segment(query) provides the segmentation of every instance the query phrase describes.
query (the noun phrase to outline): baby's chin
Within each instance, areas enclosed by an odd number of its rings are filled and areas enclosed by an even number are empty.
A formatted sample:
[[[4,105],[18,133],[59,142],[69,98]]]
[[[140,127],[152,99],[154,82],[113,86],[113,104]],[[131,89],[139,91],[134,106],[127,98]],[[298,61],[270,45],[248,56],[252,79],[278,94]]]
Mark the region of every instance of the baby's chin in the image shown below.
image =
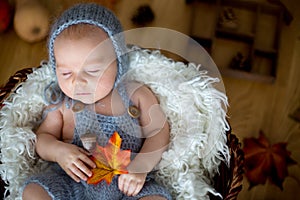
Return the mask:
[[[98,99],[86,97],[81,97],[75,96],[71,98],[77,101],[81,102],[85,104],[93,104],[98,101],[96,100]]]

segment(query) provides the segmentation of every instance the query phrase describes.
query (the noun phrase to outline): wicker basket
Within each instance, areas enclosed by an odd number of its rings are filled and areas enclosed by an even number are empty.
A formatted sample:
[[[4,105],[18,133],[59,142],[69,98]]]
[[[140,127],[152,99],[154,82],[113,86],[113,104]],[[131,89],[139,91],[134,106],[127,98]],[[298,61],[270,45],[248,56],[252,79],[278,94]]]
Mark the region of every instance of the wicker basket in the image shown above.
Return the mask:
[[[241,145],[237,137],[229,130],[227,133],[227,144],[230,150],[231,159],[230,160],[230,167],[228,168],[226,164],[222,162],[219,168],[219,173],[214,177],[215,189],[222,195],[224,200],[232,200],[237,199],[237,197],[242,188],[243,171],[244,157],[243,151],[241,149]],[[33,69],[31,68],[27,68],[16,72],[8,81],[4,86],[0,88],[0,105],[2,108],[2,104],[9,94],[13,92],[17,89],[19,84],[27,79],[28,74],[32,73]],[[1,179],[0,186],[1,186],[0,191],[1,192],[0,197],[4,195],[4,183]],[[222,198],[210,195],[210,199],[220,199]]]

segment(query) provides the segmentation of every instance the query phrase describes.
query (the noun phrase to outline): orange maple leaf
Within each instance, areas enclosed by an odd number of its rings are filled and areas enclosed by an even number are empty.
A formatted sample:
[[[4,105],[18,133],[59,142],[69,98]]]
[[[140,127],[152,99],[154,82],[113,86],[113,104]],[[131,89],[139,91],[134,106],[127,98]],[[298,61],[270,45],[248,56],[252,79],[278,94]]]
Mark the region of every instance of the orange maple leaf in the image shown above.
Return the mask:
[[[106,146],[104,147],[97,145],[95,150],[92,155],[91,159],[95,162],[96,166],[96,168],[92,169],[93,176],[92,174],[92,176],[88,178],[87,183],[90,184],[97,184],[101,181],[104,180],[109,184],[110,184],[114,176],[118,174],[126,174],[128,173],[127,169],[126,169],[130,162],[130,157],[131,151],[129,150],[122,150],[120,149],[122,140],[118,133],[114,131],[114,133],[109,140]]]

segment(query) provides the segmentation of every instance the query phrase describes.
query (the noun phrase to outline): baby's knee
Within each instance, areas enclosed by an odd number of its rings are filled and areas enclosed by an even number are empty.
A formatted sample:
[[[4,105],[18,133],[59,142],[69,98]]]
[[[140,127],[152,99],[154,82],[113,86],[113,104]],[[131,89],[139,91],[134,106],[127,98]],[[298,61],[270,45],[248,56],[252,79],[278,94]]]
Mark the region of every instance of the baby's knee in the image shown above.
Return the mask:
[[[148,196],[140,198],[139,200],[167,200],[167,198],[161,196],[155,195],[153,196]]]
[[[25,187],[23,191],[22,198],[24,200],[51,200],[51,198],[48,194],[44,189],[44,188],[39,185],[35,183],[30,183]]]

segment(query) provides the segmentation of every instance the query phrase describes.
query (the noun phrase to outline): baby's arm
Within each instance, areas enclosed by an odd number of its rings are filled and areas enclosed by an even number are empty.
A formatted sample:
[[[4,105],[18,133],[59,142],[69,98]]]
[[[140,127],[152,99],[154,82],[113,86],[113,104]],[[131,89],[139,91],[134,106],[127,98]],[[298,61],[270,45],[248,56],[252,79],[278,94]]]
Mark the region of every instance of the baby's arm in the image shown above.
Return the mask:
[[[157,165],[161,158],[162,154],[166,149],[168,145],[169,141],[169,125],[167,121],[166,117],[161,108],[159,104],[157,99],[150,89],[144,86],[140,86],[135,91],[131,100],[137,105],[141,112],[140,121],[145,138],[146,138],[140,152],[130,164],[128,167],[129,174],[124,174],[120,176],[119,181],[119,187],[126,195],[131,196],[135,196],[142,189],[147,173],[149,172]]]
[[[62,141],[63,135],[62,137],[63,123],[64,125],[62,113],[61,109],[56,109],[56,110],[49,112],[47,116],[38,129],[36,133],[37,135],[36,150],[40,157],[48,161],[56,162],[65,170],[68,175],[78,182],[82,179],[83,180],[87,180],[87,176],[91,176],[92,174],[91,170],[87,167],[95,167],[95,164],[88,158],[87,153],[83,149],[72,144],[66,143]]]

